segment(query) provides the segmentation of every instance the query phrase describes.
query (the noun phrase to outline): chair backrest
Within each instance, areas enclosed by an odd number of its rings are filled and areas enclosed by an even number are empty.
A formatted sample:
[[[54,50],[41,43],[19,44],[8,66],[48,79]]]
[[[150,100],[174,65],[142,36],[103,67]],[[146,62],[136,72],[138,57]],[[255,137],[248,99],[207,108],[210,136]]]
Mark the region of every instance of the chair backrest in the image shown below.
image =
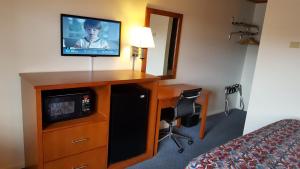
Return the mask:
[[[194,104],[196,100],[200,94],[202,88],[195,88],[197,89],[185,90],[182,92],[178,101],[175,108],[175,118],[190,115],[195,113],[195,109]]]

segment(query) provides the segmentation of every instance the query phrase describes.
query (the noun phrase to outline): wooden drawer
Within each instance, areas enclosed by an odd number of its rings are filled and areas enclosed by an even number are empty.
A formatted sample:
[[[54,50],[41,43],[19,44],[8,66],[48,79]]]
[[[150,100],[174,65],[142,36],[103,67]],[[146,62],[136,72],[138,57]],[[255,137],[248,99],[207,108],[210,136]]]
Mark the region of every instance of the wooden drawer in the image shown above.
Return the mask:
[[[56,131],[45,133],[43,135],[44,160],[46,162],[58,159],[59,158],[78,153],[92,149],[98,147],[107,145],[108,130],[108,126],[107,122],[100,122],[102,123],[97,123],[74,127]]]
[[[54,161],[46,163],[44,169],[105,169],[106,167],[106,156],[107,158],[106,148],[97,148],[97,149],[82,153],[68,157],[64,158]]]

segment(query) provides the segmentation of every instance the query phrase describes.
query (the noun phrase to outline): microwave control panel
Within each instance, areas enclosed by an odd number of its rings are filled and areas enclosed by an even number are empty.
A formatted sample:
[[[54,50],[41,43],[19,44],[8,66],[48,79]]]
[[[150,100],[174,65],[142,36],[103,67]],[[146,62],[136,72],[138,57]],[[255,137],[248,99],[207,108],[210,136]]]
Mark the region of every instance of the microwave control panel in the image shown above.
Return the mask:
[[[82,98],[82,112],[90,112],[92,107],[90,95],[84,95]]]

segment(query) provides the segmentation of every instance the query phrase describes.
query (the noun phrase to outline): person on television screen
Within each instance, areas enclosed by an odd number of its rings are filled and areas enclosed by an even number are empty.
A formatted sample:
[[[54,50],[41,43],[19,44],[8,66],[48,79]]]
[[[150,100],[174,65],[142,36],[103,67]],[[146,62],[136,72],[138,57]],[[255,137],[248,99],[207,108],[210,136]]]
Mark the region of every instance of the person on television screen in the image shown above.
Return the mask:
[[[99,36],[101,29],[101,25],[99,21],[92,20],[88,19],[86,19],[84,23],[84,29],[86,33],[86,36],[83,38],[78,40],[75,45],[75,48],[94,48],[109,49],[109,46],[107,41],[103,39],[102,40]]]

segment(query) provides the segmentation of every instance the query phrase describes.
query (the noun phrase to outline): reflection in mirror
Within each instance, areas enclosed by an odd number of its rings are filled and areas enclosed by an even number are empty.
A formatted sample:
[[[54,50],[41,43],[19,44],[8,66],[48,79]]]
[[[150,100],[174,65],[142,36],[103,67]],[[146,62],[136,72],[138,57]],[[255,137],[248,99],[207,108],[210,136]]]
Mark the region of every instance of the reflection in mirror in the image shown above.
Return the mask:
[[[159,76],[166,75],[172,73],[172,68],[174,53],[174,47],[176,36],[176,32],[175,30],[175,34],[171,31],[177,29],[176,26],[177,18],[173,19],[172,17],[165,16],[153,14],[151,14],[150,19],[150,27],[152,30],[154,41],[155,45],[156,43],[156,48],[150,49],[148,49],[147,62],[146,72],[155,75]]]
[[[159,10],[151,8],[147,8],[146,22],[146,26],[149,26],[152,30],[155,47],[147,50],[145,59],[143,61],[142,71],[154,75],[159,76],[163,79],[171,79],[176,77],[176,72],[177,62],[179,47],[180,34],[182,18],[182,15],[180,14],[164,11]]]

